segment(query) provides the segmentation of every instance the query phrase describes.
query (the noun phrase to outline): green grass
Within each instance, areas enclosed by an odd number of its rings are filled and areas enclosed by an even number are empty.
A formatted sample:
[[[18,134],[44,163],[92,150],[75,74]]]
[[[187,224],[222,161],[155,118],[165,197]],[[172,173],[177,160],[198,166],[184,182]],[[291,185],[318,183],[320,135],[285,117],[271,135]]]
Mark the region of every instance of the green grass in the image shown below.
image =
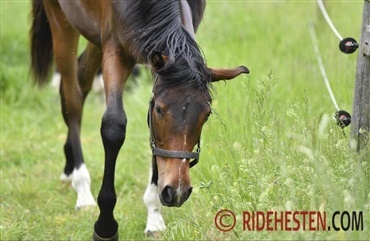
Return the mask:
[[[368,240],[370,236],[370,220],[369,161],[348,149],[349,128],[344,129],[344,135],[331,117],[335,110],[323,83],[309,37],[308,22],[314,22],[322,56],[334,93],[341,108],[351,112],[357,54],[345,55],[338,50],[338,40],[324,21],[314,1],[208,1],[205,18],[196,37],[211,67],[233,67],[244,64],[251,70],[251,74],[226,83],[216,83],[213,95],[213,115],[203,129],[200,163],[190,171],[194,192],[182,208],[164,208],[163,212],[168,228],[161,236],[166,240],[257,240],[261,239],[280,240]],[[98,214],[98,208],[81,211],[74,211],[76,195],[70,186],[60,183],[59,176],[64,166],[63,146],[66,136],[66,130],[60,112],[59,98],[56,91],[48,87],[40,90],[34,87],[28,74],[29,58],[28,51],[29,1],[1,1],[1,199],[0,240],[90,240],[94,221]],[[151,89],[149,75],[145,74],[139,87],[125,96],[124,101],[128,120],[127,137],[118,159],[116,174],[117,202],[115,215],[120,224],[120,238],[126,240],[141,240],[146,238],[143,233],[147,213],[141,199],[145,189],[150,162],[149,135],[146,123],[146,115]],[[243,231],[241,225],[242,211],[324,210],[330,216],[335,210],[344,211],[360,210],[364,212],[364,231],[272,232]],[[101,184],[104,154],[99,132],[101,117],[105,108],[100,96],[91,93],[85,106],[82,133],[84,156],[92,178],[92,192],[96,198]],[[363,1],[334,1],[326,4],[329,14],[342,35],[359,39]],[[238,223],[233,232],[223,233],[217,230],[213,222],[215,214],[222,209],[230,209],[236,213]]]

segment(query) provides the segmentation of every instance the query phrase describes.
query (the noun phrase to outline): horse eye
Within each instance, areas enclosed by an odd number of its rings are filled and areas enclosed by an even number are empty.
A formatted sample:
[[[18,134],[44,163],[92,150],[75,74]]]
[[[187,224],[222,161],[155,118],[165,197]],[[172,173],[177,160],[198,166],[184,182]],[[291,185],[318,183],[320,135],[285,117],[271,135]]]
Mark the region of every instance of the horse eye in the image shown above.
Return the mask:
[[[161,108],[157,105],[155,105],[155,110],[157,115],[162,116],[163,113],[162,112]]]

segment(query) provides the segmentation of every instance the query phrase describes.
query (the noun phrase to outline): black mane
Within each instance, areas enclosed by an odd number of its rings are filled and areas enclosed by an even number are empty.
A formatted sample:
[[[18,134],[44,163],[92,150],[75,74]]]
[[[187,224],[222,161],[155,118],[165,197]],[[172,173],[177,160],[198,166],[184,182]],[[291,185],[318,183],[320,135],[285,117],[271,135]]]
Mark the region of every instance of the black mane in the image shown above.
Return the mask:
[[[190,85],[195,86],[201,89],[208,90],[208,84],[210,81],[210,75],[199,47],[195,40],[192,37],[183,27],[181,20],[180,4],[178,0],[146,0],[142,1],[138,0],[130,1],[116,1],[114,8],[115,13],[122,25],[123,36],[131,43],[130,50],[132,55],[138,60],[148,63],[151,55],[154,51],[159,51],[164,55],[170,58],[162,69],[156,70],[154,74],[158,76],[166,85]],[[196,31],[203,16],[205,5],[205,0],[187,0],[192,12],[192,17],[194,28]]]

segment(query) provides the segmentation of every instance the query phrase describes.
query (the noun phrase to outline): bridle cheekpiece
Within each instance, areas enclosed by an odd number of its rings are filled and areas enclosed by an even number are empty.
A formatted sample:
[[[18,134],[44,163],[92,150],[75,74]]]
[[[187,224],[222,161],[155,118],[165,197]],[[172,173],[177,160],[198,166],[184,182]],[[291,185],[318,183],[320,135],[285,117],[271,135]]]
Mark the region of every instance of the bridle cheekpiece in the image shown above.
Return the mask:
[[[150,141],[152,152],[153,157],[156,158],[156,156],[166,157],[169,158],[186,159],[190,159],[190,168],[197,164],[199,162],[200,146],[200,137],[197,143],[197,147],[196,152],[181,151],[173,150],[168,150],[162,149],[157,147],[153,131],[152,122],[152,113],[154,106],[154,91],[149,102],[148,119],[148,123],[150,134]]]

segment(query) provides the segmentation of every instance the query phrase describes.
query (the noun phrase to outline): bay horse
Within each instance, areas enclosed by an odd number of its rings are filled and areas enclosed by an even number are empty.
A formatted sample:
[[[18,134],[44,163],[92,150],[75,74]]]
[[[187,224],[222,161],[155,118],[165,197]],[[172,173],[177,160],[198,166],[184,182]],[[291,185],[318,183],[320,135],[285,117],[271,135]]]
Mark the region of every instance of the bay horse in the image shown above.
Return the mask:
[[[41,85],[47,81],[53,58],[61,75],[60,95],[63,119],[68,128],[68,134],[64,149],[66,163],[61,179],[70,180],[77,194],[76,209],[96,205],[90,190],[90,177],[81,151],[80,130],[83,105],[92,85],[95,74],[102,67],[105,90],[106,108],[101,124],[101,134],[105,155],[104,171],[101,188],[97,198],[100,213],[94,226],[93,240],[118,240],[118,225],[113,213],[117,198],[114,183],[116,159],[125,138],[127,120],[123,105],[123,94],[126,81],[136,63],[145,64],[150,68],[155,80],[148,113],[148,122],[152,152],[151,175],[143,199],[147,207],[147,221],[145,232],[149,234],[166,229],[161,212],[161,205],[180,207],[188,198],[192,192],[189,170],[199,160],[201,130],[211,112],[211,97],[210,90],[212,82],[232,79],[243,73],[250,73],[245,66],[228,69],[209,68],[195,39],[195,33],[202,19],[206,4],[204,0],[96,0],[92,1],[86,0],[32,0],[32,24],[30,32],[31,44],[31,69],[37,83]],[[77,54],[78,40],[81,34],[89,41],[79,60]],[[198,149],[193,152],[195,145]]]

